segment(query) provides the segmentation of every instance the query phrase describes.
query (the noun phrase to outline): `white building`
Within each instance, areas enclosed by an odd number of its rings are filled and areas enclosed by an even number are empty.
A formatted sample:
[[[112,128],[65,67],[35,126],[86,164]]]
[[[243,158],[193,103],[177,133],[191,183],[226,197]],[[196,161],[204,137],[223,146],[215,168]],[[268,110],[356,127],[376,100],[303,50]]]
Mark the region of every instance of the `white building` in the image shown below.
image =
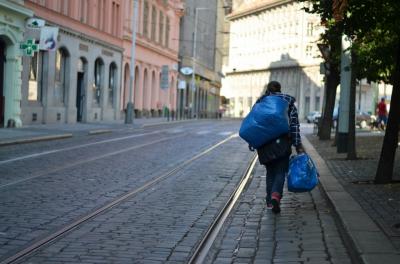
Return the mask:
[[[229,64],[224,66],[224,73],[226,77],[223,81],[221,94],[230,100],[225,115],[235,117],[245,116],[249,111],[256,100],[262,93],[265,84],[272,80],[280,81],[282,87],[282,91],[296,98],[300,118],[304,118],[308,112],[322,109],[323,95],[323,77],[320,73],[320,64],[322,60],[320,53],[316,44],[321,30],[318,16],[306,13],[303,9],[304,4],[293,0],[238,0],[233,2],[233,12],[227,17],[230,21],[230,33]]]

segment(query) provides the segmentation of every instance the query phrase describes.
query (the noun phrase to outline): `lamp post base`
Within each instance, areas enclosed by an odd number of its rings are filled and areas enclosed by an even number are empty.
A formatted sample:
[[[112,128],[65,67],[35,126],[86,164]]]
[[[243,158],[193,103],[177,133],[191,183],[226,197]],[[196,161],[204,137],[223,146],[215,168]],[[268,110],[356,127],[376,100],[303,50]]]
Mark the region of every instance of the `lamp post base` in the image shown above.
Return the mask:
[[[132,102],[128,102],[126,110],[125,120],[125,124],[133,124],[133,104]]]

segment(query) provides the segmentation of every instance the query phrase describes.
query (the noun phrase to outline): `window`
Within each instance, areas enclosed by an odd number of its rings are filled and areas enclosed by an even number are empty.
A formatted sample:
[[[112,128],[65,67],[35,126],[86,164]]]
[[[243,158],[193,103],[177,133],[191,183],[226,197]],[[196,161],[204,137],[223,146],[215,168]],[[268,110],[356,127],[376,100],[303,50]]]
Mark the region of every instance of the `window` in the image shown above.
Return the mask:
[[[87,0],[81,0],[80,3],[81,4],[80,9],[80,21],[83,23],[87,23],[87,15],[86,17],[87,11]]]
[[[152,8],[152,12],[151,29],[151,38],[154,42],[156,39],[156,34],[157,18],[157,11],[154,5]]]
[[[29,79],[28,96],[28,100],[31,101],[41,101],[42,91],[42,70],[43,56],[43,52],[41,51],[39,52],[35,52],[33,57],[31,58],[30,65]]]
[[[65,83],[66,78],[67,58],[67,52],[63,49],[59,49],[56,51],[55,72],[55,97],[57,102],[63,104],[65,103],[66,86]]]
[[[100,104],[101,90],[103,79],[103,71],[104,65],[101,59],[99,57],[95,62],[94,80],[93,99],[93,103],[97,105]]]
[[[170,28],[170,20],[168,16],[166,18],[166,22],[165,37],[165,45],[168,49],[169,46],[169,42]]]
[[[159,45],[163,45],[163,41],[164,27],[164,16],[162,12],[160,10],[159,19],[159,37],[158,42],[161,44]]]
[[[309,22],[307,25],[307,36],[313,36],[313,27],[314,27],[313,23]]]
[[[69,1],[67,0],[62,0],[61,3],[61,13],[67,16],[69,15]]]
[[[114,35],[118,35],[119,33],[119,21],[120,15],[119,4],[118,4],[115,2],[113,2],[112,5],[112,22],[111,20],[112,25],[111,34]]]
[[[149,10],[149,6],[147,1],[144,2],[143,20],[143,35],[147,37],[148,37],[148,20]]]
[[[114,93],[116,85],[117,72],[117,68],[114,62],[110,65],[109,73],[109,77],[108,96],[108,104],[112,107],[114,107]]]
[[[97,15],[97,28],[101,30],[105,29],[104,28],[105,16],[105,0],[99,0],[101,1],[97,1],[97,8],[98,6]],[[114,7],[114,2],[113,4],[113,9]]]
[[[306,48],[306,55],[307,57],[311,57],[312,55],[312,46],[310,45],[309,44]]]

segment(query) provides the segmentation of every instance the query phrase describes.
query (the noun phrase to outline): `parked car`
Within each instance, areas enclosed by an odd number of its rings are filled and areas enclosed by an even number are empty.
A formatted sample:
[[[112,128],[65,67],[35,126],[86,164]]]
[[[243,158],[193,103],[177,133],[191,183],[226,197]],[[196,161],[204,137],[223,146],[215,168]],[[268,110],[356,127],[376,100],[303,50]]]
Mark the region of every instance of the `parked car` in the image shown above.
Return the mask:
[[[370,114],[366,112],[360,111],[356,111],[356,118],[355,116],[356,121],[356,125],[360,127],[361,128],[365,128],[369,126],[373,122],[371,114]]]
[[[356,126],[360,127],[361,128],[365,128],[371,125],[372,121],[373,123],[374,116],[366,112],[357,110],[355,114],[356,114],[355,117]],[[333,124],[335,128],[337,124],[338,114],[338,108],[335,108],[333,114]]]
[[[321,117],[321,113],[317,111],[313,111],[311,112],[306,116],[307,122],[308,123],[314,123]]]

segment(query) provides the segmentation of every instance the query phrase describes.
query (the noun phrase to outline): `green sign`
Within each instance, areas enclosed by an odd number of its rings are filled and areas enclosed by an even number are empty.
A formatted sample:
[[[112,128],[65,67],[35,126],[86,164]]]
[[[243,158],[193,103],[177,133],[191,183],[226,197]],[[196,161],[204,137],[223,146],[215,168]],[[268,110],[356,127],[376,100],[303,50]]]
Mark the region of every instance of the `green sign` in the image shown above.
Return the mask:
[[[36,53],[39,49],[38,45],[36,44],[35,43],[35,39],[29,39],[24,43],[20,44],[20,49],[23,49],[25,53],[26,56],[31,56],[31,58],[34,54],[35,51]]]

